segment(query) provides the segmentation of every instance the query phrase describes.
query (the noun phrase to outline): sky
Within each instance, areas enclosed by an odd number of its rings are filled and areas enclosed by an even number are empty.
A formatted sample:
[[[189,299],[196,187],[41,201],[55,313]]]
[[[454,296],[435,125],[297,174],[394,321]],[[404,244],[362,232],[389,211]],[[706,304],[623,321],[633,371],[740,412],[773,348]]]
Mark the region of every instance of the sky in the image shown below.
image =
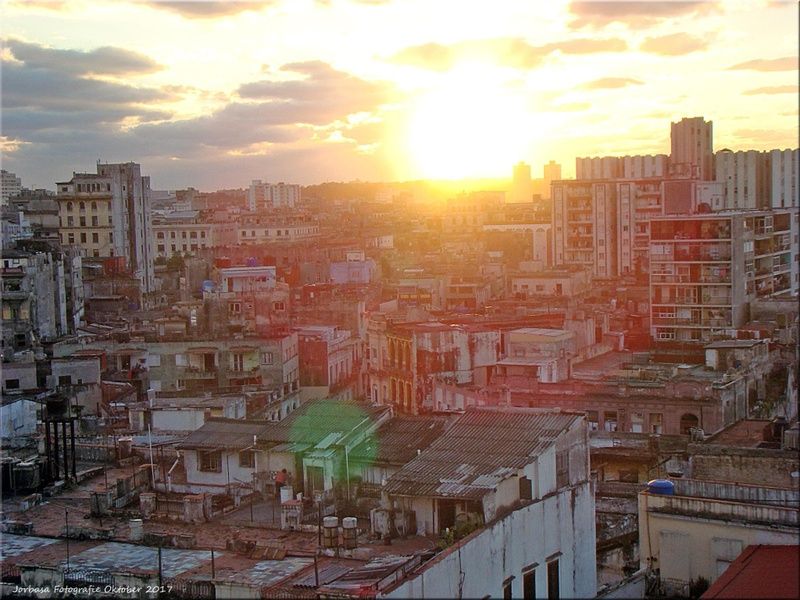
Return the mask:
[[[230,2],[1,0],[2,167],[19,175],[25,187],[53,188],[76,172],[94,172],[96,162],[138,161],[156,189],[197,188],[203,190],[246,187],[252,179],[310,184],[328,181],[390,181],[510,177],[514,162],[527,161],[537,177],[548,160],[561,162],[564,176],[573,176],[576,156],[669,153],[669,122],[700,115],[714,122],[714,149],[765,149],[798,147],[798,3],[769,0],[725,0],[717,2],[575,2],[567,0],[280,0]]]

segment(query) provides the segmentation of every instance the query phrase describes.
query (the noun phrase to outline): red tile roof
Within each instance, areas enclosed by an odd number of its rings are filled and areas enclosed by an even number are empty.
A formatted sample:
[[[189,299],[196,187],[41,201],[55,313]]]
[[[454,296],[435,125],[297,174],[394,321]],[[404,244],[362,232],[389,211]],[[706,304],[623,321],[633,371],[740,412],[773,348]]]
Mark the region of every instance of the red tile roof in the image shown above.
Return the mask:
[[[700,598],[760,599],[777,599],[781,598],[794,599],[800,598],[800,545],[750,545],[742,553],[710,587]]]

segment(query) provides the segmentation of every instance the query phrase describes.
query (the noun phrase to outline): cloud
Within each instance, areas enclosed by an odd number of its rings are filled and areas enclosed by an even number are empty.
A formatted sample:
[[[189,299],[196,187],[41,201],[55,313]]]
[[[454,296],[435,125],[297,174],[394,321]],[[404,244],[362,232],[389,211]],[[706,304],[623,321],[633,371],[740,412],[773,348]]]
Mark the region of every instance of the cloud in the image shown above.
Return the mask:
[[[794,56],[786,57],[772,59],[756,59],[736,64],[728,68],[730,70],[741,70],[772,71],[789,71],[798,69],[798,58]]]
[[[364,80],[347,73],[335,69],[323,61],[310,61],[284,65],[281,71],[302,75],[302,79],[283,80],[279,81],[265,80],[244,84],[238,88],[238,95],[244,99],[265,101],[270,110],[288,122],[316,124],[325,124],[353,113],[376,110],[379,105],[392,100],[393,90],[389,84]]]
[[[608,38],[604,39],[588,38],[579,38],[560,42],[538,47],[549,52],[559,51],[565,54],[586,54],[608,52],[623,52],[628,49],[628,45],[625,40],[618,38]]]
[[[782,86],[768,86],[751,89],[744,91],[743,94],[748,95],[773,94],[781,94],[790,93],[797,94],[800,88],[796,85],[786,85]]]
[[[762,129],[744,128],[733,131],[733,133],[737,138],[763,144],[770,144],[774,147],[792,147],[796,145],[796,139],[793,139],[793,135],[785,130],[776,130]]]
[[[685,33],[682,32],[673,34],[656,37],[650,37],[644,40],[640,46],[641,51],[669,56],[675,56],[688,54],[707,49],[709,41],[706,39],[695,37]]]
[[[582,84],[580,87],[584,89],[614,89],[626,87],[630,85],[640,85],[644,83],[638,79],[621,77],[610,77],[606,78],[601,78]]]
[[[42,68],[31,68],[26,64],[2,61],[3,82],[2,105],[4,110],[10,108],[29,108],[65,111],[100,110],[111,108],[121,108],[127,110],[129,117],[147,111],[138,105],[176,100],[176,96],[154,88],[135,87],[128,85],[82,78],[71,74]]]
[[[36,44],[11,39],[4,41],[4,46],[10,49],[15,59],[24,62],[27,67],[35,69],[47,69],[75,75],[112,75],[119,76],[151,73],[163,69],[162,65],[146,55],[122,48],[107,46],[88,51],[49,48]]]
[[[452,48],[436,43],[428,43],[420,45],[408,47],[398,52],[389,59],[393,62],[417,66],[436,71],[445,71],[451,68],[455,61],[455,54]]]
[[[248,11],[259,11],[276,3],[272,1],[237,1],[233,0],[229,1],[181,0],[177,1],[159,0],[147,0],[141,3],[154,8],[168,11],[178,14],[182,17],[193,19],[212,19],[232,16]]]
[[[574,1],[569,4],[569,11],[575,18],[570,24],[571,28],[596,27],[603,27],[614,22],[625,24],[630,28],[645,28],[666,19],[702,15],[718,9],[715,2],[701,1],[665,1],[657,2],[649,1],[598,1]]]
[[[530,69],[539,66],[551,55],[557,52],[564,54],[586,54],[608,52],[622,52],[628,49],[628,43],[618,38],[597,39],[593,38],[579,38],[537,46],[531,44],[520,38],[496,38],[492,39],[470,40],[448,45],[429,43],[408,47],[401,50],[388,59],[392,62],[411,65],[435,71],[445,71],[453,67],[459,58],[482,57],[490,57],[499,64],[520,69]]]

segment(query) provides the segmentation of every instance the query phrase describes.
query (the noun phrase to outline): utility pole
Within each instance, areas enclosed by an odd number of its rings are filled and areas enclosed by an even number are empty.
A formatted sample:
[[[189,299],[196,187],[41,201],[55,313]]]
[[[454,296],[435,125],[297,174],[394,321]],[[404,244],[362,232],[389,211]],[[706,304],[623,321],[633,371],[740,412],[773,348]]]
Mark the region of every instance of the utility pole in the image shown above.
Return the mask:
[[[65,523],[66,545],[66,570],[69,571],[70,567],[69,534],[69,527],[68,512],[68,508],[65,508]]]

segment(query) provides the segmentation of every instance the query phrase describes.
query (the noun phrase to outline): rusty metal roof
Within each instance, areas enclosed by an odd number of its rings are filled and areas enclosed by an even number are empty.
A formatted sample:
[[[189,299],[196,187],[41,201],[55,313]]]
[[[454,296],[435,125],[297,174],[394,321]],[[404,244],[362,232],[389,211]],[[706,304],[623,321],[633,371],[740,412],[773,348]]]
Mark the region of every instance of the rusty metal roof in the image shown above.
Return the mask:
[[[514,475],[552,444],[559,435],[581,419],[583,415],[552,410],[503,407],[470,409],[424,451],[387,480],[384,491],[392,495],[446,497],[477,500],[496,487],[502,481]]]
[[[378,429],[374,436],[360,444],[349,453],[349,459],[402,465],[414,458],[419,450],[423,450],[441,435],[449,418],[445,417],[398,416],[393,418]]]

